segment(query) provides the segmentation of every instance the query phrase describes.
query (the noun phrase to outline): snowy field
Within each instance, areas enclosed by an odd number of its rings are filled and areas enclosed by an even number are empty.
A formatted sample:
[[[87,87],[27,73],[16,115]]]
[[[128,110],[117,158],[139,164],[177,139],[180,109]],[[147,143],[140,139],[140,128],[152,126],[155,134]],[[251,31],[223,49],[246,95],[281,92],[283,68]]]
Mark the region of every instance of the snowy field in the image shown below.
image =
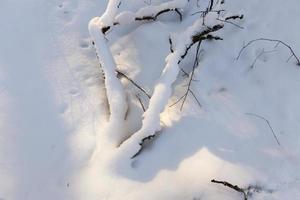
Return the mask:
[[[300,55],[299,0],[227,0],[223,1],[199,0],[121,0],[44,0],[0,0],[0,200],[222,200],[243,200],[245,191],[247,199],[260,200],[277,200],[300,199],[300,67],[296,62]],[[208,30],[210,34],[204,34],[198,49],[191,39],[194,35]],[[239,192],[225,185],[210,182],[214,179],[236,185],[244,192]],[[248,42],[260,38],[269,39],[255,41],[246,46]],[[153,17],[166,8],[170,10]],[[153,19],[141,19],[150,15]],[[237,15],[238,19],[228,19]],[[217,36],[224,40],[215,40]]]

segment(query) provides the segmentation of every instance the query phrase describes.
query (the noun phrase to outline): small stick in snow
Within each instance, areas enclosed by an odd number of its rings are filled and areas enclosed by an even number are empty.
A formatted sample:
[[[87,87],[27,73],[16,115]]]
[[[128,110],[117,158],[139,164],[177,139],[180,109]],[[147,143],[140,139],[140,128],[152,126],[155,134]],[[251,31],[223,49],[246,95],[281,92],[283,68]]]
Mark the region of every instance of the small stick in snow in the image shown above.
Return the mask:
[[[182,96],[175,102],[168,107],[172,107],[178,103],[182,100],[184,101],[182,103],[180,109],[182,111],[184,104],[189,93],[193,96],[200,108],[202,107],[201,103],[200,102],[193,91],[191,89],[191,84],[194,79],[193,80],[195,70],[199,63],[199,59],[200,47],[201,41],[199,41],[197,46],[196,55],[192,71],[191,75],[190,75],[182,69],[180,70],[185,74],[183,75],[189,77],[189,81],[187,85],[187,89],[183,96]]]
[[[219,181],[214,179],[210,181],[213,183],[221,184],[234,190],[243,194],[244,200],[247,200],[248,198],[247,194],[245,190],[245,189],[239,187],[239,186],[231,184],[231,183],[224,181]]]
[[[218,20],[225,23],[228,23],[237,27],[241,29],[243,29],[245,28],[233,22],[225,20],[220,19],[216,19]]]
[[[243,19],[244,17],[244,15],[233,15],[228,17],[227,18],[226,16],[225,21],[227,21],[231,19],[235,20],[238,19]]]
[[[258,59],[265,54],[270,53],[272,53],[276,51],[277,50],[265,51],[263,48],[262,50],[257,56],[253,62],[250,67],[252,68],[250,69],[253,69]]]
[[[253,116],[261,119],[265,121],[269,127],[273,135],[273,136],[275,139],[278,145],[281,146],[281,145],[272,127],[269,121],[265,118],[259,115],[252,113],[244,113],[247,115]]]
[[[154,135],[150,135],[142,139],[142,141],[138,144],[142,147],[130,158],[133,159],[139,155],[143,150],[146,143],[146,142],[150,142],[151,141],[155,138],[156,134],[152,134]]]
[[[199,54],[201,43],[203,41],[199,41],[197,46],[196,53],[196,54],[193,67],[191,75],[190,75],[188,84],[187,89],[184,95],[183,100],[181,105],[180,110],[182,110],[187,97],[189,93],[190,91],[192,95],[196,100],[199,106],[201,107],[201,105],[199,101],[195,95],[191,90],[190,87],[191,89],[191,84],[194,76],[195,70],[199,63]]]
[[[137,94],[136,93],[136,98],[137,98],[140,104],[143,111],[145,112],[146,110],[144,105],[139,95]]]
[[[177,13],[179,17],[180,21],[182,21],[182,14],[179,10],[178,8],[171,9],[167,8],[169,9],[165,9],[161,10],[155,14],[152,15],[142,16],[135,17],[134,21],[156,21],[158,17],[164,13],[168,12],[172,12],[173,11]],[[102,33],[105,34],[109,29],[110,31],[111,26],[104,26],[106,27],[102,27]],[[120,24],[119,22],[115,22],[114,21],[113,26],[117,25],[121,25]]]
[[[296,54],[295,53],[291,46],[284,42],[280,40],[276,39],[260,38],[257,39],[249,41],[246,45],[243,46],[238,55],[236,59],[237,61],[240,58],[244,50],[253,43],[259,41],[263,41],[274,42],[278,43],[275,45],[278,46],[278,44],[281,44],[288,48],[292,55],[296,60],[297,61],[297,65],[300,66],[300,61]]]
[[[246,188],[242,188],[237,185],[234,185],[226,181],[219,181],[214,179],[210,181],[213,183],[220,184],[221,184],[238,192],[243,194],[243,198],[244,200],[248,200],[254,193],[258,193],[263,191],[268,193],[272,193],[274,191],[271,189],[266,189],[261,186],[257,185],[250,185]]]
[[[118,75],[123,77],[129,81],[131,83],[137,88],[143,92],[150,100],[151,96],[151,95],[148,94],[145,90],[146,89],[144,89],[138,84],[130,78],[124,73],[119,70],[116,70],[116,71]]]
[[[195,12],[190,15],[192,16],[198,14],[208,13],[207,12],[207,10],[202,10]],[[221,12],[225,12],[227,10],[222,9],[220,10],[212,10],[208,12],[214,12],[220,14]]]
[[[208,11],[211,11],[213,9],[214,1],[215,0],[210,0],[210,2],[209,6]]]

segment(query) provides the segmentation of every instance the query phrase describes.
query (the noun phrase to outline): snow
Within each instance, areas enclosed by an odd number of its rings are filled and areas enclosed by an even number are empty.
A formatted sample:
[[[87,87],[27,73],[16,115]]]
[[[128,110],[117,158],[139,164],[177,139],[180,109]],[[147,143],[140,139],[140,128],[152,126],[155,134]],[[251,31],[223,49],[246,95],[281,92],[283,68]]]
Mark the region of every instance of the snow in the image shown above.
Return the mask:
[[[178,66],[176,60],[190,40],[189,36],[201,28],[200,14],[192,14],[207,7],[208,1],[199,1],[199,8],[196,0],[185,1],[155,0],[150,1],[138,0],[119,1],[89,0],[25,0],[2,0],[0,10],[1,42],[0,51],[0,200],[40,199],[83,200],[156,199],[160,200],[203,199],[212,200],[219,199],[238,200],[243,198],[240,194],[224,186],[210,183],[211,179],[224,180],[246,188],[249,184],[262,186],[264,190],[249,199],[264,200],[297,199],[300,195],[300,167],[299,122],[300,116],[299,93],[300,88],[299,69],[294,59],[287,60],[290,55],[289,49],[275,43],[261,41],[253,44],[236,60],[240,50],[247,42],[261,37],[281,40],[292,46],[296,54],[300,55],[300,41],[298,36],[299,2],[295,0],[284,3],[279,0],[225,1],[224,7],[227,11],[223,17],[235,14],[245,14],[245,19],[236,22],[245,29],[241,29],[229,24],[224,24],[224,28],[216,33],[224,41],[205,41],[201,46],[200,63],[196,70],[192,88],[202,105],[201,109],[192,97],[188,96],[184,109],[180,112],[180,104],[170,107],[186,90],[187,78],[179,71],[180,67],[190,74],[196,49],[191,49],[187,56]],[[183,21],[179,21],[175,12],[164,13],[156,22],[149,21],[136,23],[131,20],[143,9],[153,15],[161,5],[171,6],[172,2],[182,9]],[[129,159],[139,147],[139,141],[144,135],[158,131],[157,136],[135,159]],[[121,70],[153,96],[150,100],[125,79],[117,79],[115,69]],[[98,27],[111,25],[117,21],[123,26],[116,26],[103,35]],[[248,113],[258,115],[268,120],[279,141],[278,145],[267,122]],[[170,53],[168,38],[171,34],[174,41],[174,54]],[[144,113],[135,95],[140,96],[148,111]],[[263,49],[270,52],[259,57],[252,69],[253,62]],[[206,20],[206,24],[213,25],[217,23],[213,16]],[[89,21],[96,16],[102,16],[94,19],[88,30]],[[91,44],[94,39],[97,49]],[[105,72],[107,79],[102,78]]]

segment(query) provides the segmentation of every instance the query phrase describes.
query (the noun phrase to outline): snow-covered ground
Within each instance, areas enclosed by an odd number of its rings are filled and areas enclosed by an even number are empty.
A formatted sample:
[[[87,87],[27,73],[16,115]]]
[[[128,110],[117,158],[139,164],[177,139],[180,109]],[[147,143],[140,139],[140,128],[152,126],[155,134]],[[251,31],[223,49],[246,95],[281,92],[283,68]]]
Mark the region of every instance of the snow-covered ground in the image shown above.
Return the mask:
[[[277,42],[259,41],[246,48],[240,58],[236,60],[240,50],[248,41],[259,38],[279,39],[290,45],[296,54],[300,56],[299,19],[300,15],[298,10],[300,3],[296,0],[253,0],[249,1],[227,0],[224,5],[228,15],[244,14],[244,19],[235,22],[244,29],[226,23],[224,28],[216,33],[224,41],[204,41],[201,46],[200,60],[191,87],[202,106],[189,94],[182,110],[180,103],[170,107],[186,90],[188,79],[181,71],[172,87],[172,94],[163,112],[159,114],[163,99],[168,97],[168,92],[156,94],[149,112],[142,119],[143,111],[136,96],[137,94],[148,108],[149,99],[124,78],[110,98],[105,87],[110,80],[104,80],[88,28],[89,21],[105,12],[108,1],[104,0],[1,0],[0,6],[0,200],[103,200],[153,200],[190,200],[243,199],[241,194],[227,187],[211,183],[212,179],[226,181],[244,187],[254,185],[262,187],[262,191],[255,193],[250,199],[270,199],[279,200],[300,198],[300,94],[300,68],[293,57],[288,61],[290,50]],[[122,23],[108,31],[103,41],[110,49],[99,49],[100,61],[103,54],[108,64],[126,74],[150,94],[157,90],[156,86],[168,79],[160,78],[170,53],[169,36],[183,32],[199,18],[200,14],[192,14],[207,7],[209,1],[198,0],[190,0],[184,8],[182,23],[175,11],[162,14],[156,22],[142,22],[125,25],[135,12],[142,13],[157,9],[139,10],[149,4],[156,5],[171,0],[123,0],[117,12],[130,11],[116,18]],[[158,135],[136,158],[130,159],[132,151],[138,147],[139,134],[151,134],[146,131],[161,129]],[[117,103],[121,98],[112,98],[124,89],[129,110],[125,113],[119,108],[110,111],[112,101]],[[179,67],[190,73],[194,62],[195,52],[194,46]],[[116,112],[120,119],[112,123],[112,117]],[[114,57],[113,63],[109,57],[109,51]],[[157,123],[152,126],[146,124],[150,121]],[[105,18],[114,14],[110,10]],[[111,23],[103,17],[102,22]]]

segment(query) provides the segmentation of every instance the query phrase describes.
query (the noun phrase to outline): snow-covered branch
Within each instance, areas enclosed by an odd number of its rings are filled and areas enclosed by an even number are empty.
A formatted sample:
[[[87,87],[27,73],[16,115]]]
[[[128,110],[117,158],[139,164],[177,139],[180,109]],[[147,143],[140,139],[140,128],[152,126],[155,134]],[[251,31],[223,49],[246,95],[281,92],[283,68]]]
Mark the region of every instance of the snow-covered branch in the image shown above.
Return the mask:
[[[111,23],[107,23],[107,25],[102,27],[102,32],[105,33],[110,29],[112,25],[127,25],[135,22],[136,21],[156,21],[159,16],[164,13],[169,12],[176,12],[179,16],[181,22],[182,18],[182,15],[180,10],[184,9],[186,6],[188,2],[188,0],[171,0],[173,1],[163,3],[155,6],[151,5],[141,8],[136,12],[126,11],[122,12],[119,14],[114,18],[113,17],[113,21],[108,21]]]
[[[143,146],[144,142],[153,139],[158,131],[159,133],[162,129],[161,125],[160,114],[164,110],[173,91],[172,86],[176,79],[180,70],[179,64],[186,56],[193,45],[197,43],[199,44],[205,40],[220,40],[221,38],[211,34],[218,31],[224,27],[224,22],[231,19],[239,19],[243,17],[239,16],[232,16],[221,18],[220,13],[213,10],[222,10],[223,0],[215,3],[211,0],[207,11],[196,20],[192,25],[181,32],[173,35],[169,38],[170,46],[170,53],[165,60],[166,64],[163,70],[160,78],[154,88],[154,91],[149,102],[148,109],[144,112],[141,129],[135,133],[121,144],[119,150],[128,158],[132,158],[139,154]],[[116,15],[120,1],[115,1],[111,0],[106,11],[102,17],[91,20],[89,28],[92,37],[95,43],[97,53],[106,78],[105,83],[107,92],[107,96],[111,111],[110,122],[120,129],[127,110],[126,97],[121,83],[115,75],[116,66],[112,55],[106,43],[104,36],[105,32],[109,30],[111,26],[119,24],[129,24],[135,21],[148,20],[156,20],[158,16],[165,12],[174,11],[181,15],[179,9],[184,8],[189,0],[175,0],[163,3],[159,5],[155,6],[150,5],[140,9],[135,13],[126,11]],[[197,61],[193,69],[197,68],[198,63]],[[119,140],[117,142],[123,142]]]
[[[113,133],[111,130],[110,136],[112,140],[113,145],[117,146],[122,140],[120,134],[124,121],[127,110],[126,95],[123,86],[120,81],[117,77],[116,68],[116,64],[108,45],[105,39],[105,37],[101,30],[102,27],[112,24],[113,21],[111,20],[117,13],[117,8],[120,1],[116,0],[110,0],[107,9],[104,14],[100,17],[96,17],[91,20],[89,24],[89,31],[93,41],[99,61],[103,69],[104,74],[105,78],[105,84],[106,92],[109,106],[110,114],[109,123],[114,129]]]
[[[122,151],[126,152],[130,155],[134,157],[140,150],[142,147],[144,139],[151,139],[157,132],[161,131],[160,116],[161,113],[165,108],[172,93],[172,85],[175,81],[180,70],[179,63],[184,59],[188,52],[191,47],[198,42],[206,39],[211,38],[210,34],[219,30],[224,27],[224,23],[218,20],[218,13],[211,12],[204,16],[206,18],[205,23],[207,24],[203,24],[203,17],[199,18],[194,24],[181,33],[178,34],[170,40],[170,44],[172,44],[172,49],[171,53],[167,56],[166,60],[166,64],[164,69],[159,80],[154,89],[154,92],[150,100],[148,108],[144,114],[143,124],[141,129],[130,137],[128,140],[123,143],[121,147]]]

